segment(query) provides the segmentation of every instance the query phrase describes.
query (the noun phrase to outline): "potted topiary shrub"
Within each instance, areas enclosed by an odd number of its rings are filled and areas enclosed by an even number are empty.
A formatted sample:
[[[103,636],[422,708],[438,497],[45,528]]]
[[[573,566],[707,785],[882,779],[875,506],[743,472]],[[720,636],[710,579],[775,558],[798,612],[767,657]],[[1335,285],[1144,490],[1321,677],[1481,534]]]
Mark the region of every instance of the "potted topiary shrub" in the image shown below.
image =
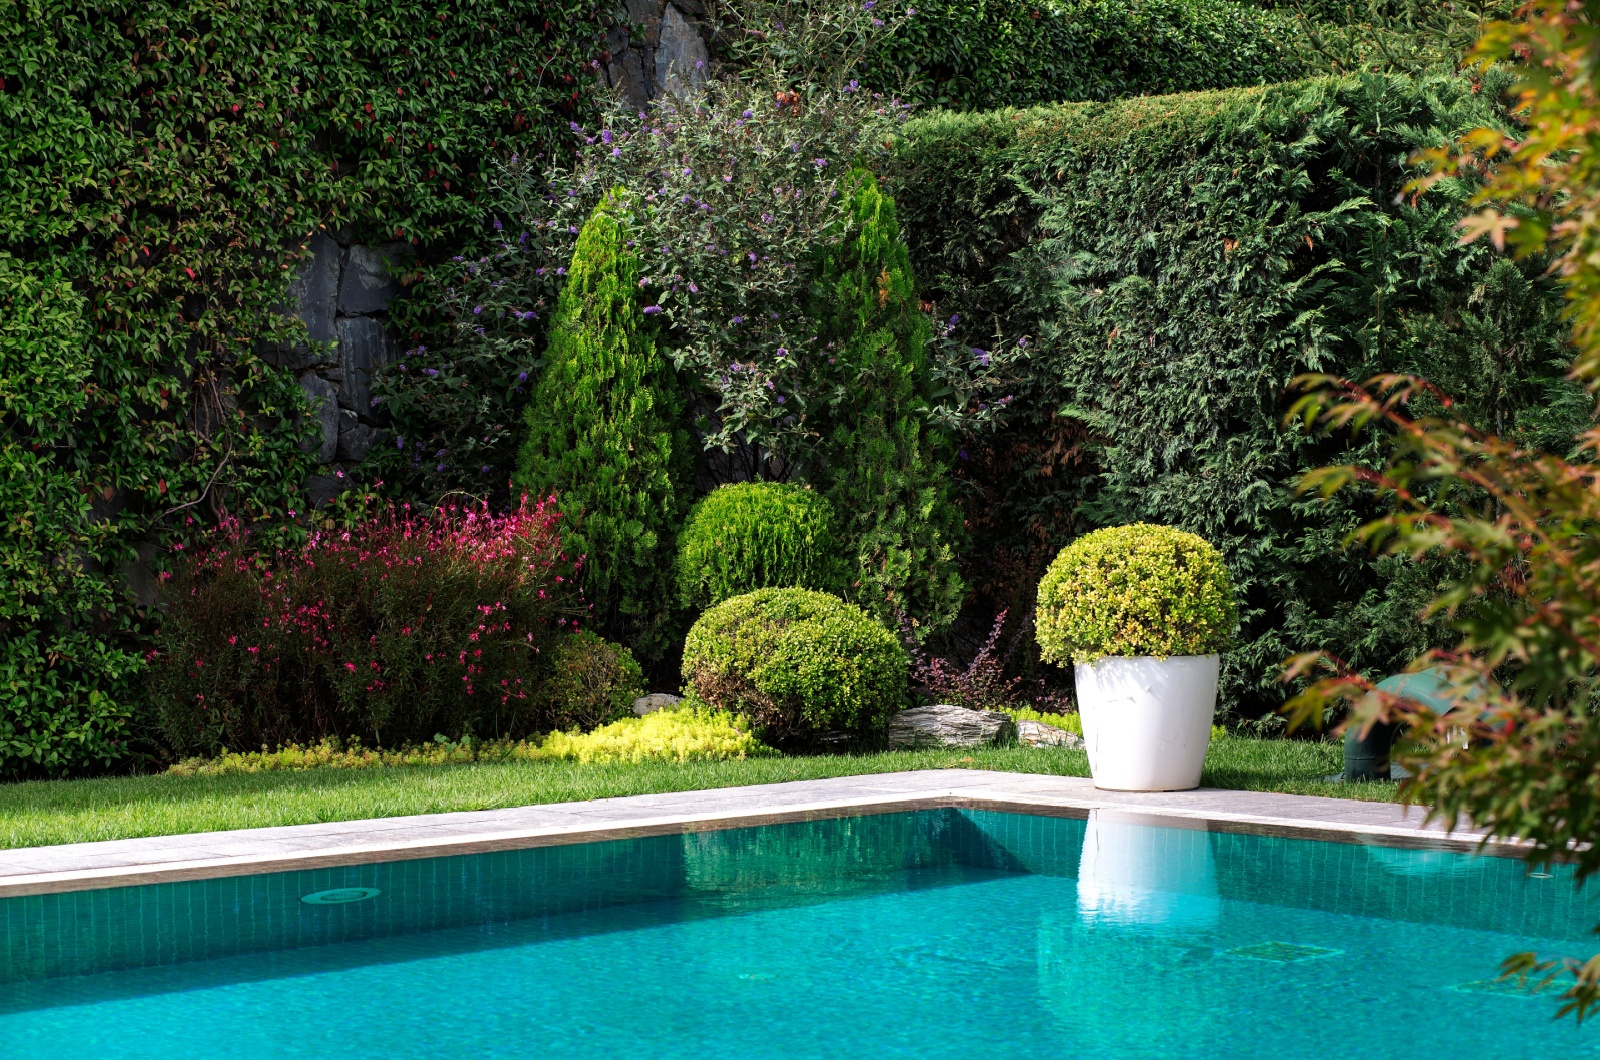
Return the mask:
[[[1136,524],[1091,532],[1061,551],[1039,584],[1037,634],[1044,660],[1073,665],[1085,742],[1095,786],[1115,790],[1184,790],[1198,786],[1209,740],[1217,695],[1220,653],[1230,645],[1238,617],[1231,580],[1218,550],[1197,535],[1152,524]]]

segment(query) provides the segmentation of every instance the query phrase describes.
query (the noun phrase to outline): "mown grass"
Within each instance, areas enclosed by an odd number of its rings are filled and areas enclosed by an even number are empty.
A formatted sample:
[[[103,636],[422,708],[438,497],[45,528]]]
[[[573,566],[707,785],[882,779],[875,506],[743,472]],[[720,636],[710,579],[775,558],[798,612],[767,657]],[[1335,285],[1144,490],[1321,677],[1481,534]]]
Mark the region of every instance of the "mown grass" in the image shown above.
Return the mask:
[[[607,797],[899,771],[958,767],[1088,777],[1087,756],[1075,750],[1008,747],[955,751],[940,750],[679,763],[504,762],[434,766],[327,769],[191,777],[162,775],[0,784],[0,847],[12,848],[147,836],[521,806]],[[1394,798],[1395,785],[1327,783],[1319,779],[1340,770],[1340,748],[1325,743],[1229,738],[1213,742],[1203,783],[1210,786],[1386,801]]]

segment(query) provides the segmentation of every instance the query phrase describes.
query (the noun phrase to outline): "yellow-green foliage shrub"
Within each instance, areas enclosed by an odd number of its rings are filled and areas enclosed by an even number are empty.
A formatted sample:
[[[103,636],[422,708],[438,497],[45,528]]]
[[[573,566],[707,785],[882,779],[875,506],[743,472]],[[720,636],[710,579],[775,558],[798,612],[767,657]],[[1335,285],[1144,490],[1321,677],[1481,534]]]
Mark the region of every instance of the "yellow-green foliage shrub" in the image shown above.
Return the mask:
[[[840,733],[869,738],[883,732],[906,692],[908,661],[905,651],[888,629],[861,609],[823,592],[792,588],[760,590],[727,600],[704,613],[688,633],[683,656],[683,674],[692,689],[709,704],[750,717],[763,738],[774,740],[809,740]]]
[[[843,589],[845,569],[832,505],[817,492],[790,484],[771,482],[745,482],[721,486],[693,506],[678,537],[677,582],[681,603],[698,611],[744,593],[768,587],[801,587],[836,593]]]
[[[1039,584],[1037,634],[1043,658],[1056,663],[1090,662],[1105,656],[1176,656],[1213,654],[1229,648],[1237,625],[1237,611],[1231,579],[1219,552],[1201,537],[1169,527],[1140,523],[1094,531],[1061,550]]]
[[[643,695],[645,690],[642,670],[629,649],[606,640],[585,629],[563,638],[551,652],[549,674],[542,690],[549,728],[560,730],[576,728],[587,730],[615,721],[627,715],[634,700]]]
[[[665,760],[669,761],[714,760],[767,756],[777,753],[755,738],[746,719],[700,705],[681,709],[656,711],[639,718],[626,718],[585,734],[554,732],[526,757],[538,760],[572,760],[585,763],[592,762]]]
[[[188,758],[170,767],[168,773],[181,776],[208,776],[320,769],[353,769],[541,761],[626,762],[712,760],[769,756],[778,753],[755,738],[746,720],[692,700],[683,709],[656,711],[642,718],[628,717],[587,733],[555,732],[544,738],[518,741],[443,740],[391,750],[364,747],[357,741],[343,742],[332,738],[310,745],[288,744],[276,750],[240,753],[228,752],[213,758]]]

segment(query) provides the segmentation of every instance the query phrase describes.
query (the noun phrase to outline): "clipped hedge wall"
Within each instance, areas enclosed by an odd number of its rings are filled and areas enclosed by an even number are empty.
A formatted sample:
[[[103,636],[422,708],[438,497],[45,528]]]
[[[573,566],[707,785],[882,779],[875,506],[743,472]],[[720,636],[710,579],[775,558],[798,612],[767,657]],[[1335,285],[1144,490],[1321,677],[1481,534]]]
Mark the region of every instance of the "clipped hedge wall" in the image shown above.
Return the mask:
[[[1287,384],[1298,373],[1324,370],[1364,378],[1381,371],[1417,371],[1456,395],[1462,415],[1548,446],[1567,445],[1588,404],[1567,381],[1559,298],[1538,262],[1513,263],[1482,242],[1462,247],[1455,228],[1468,189],[1457,183],[1397,202],[1413,150],[1464,129],[1504,120],[1494,103],[1505,84],[1497,73],[1486,83],[1452,77],[1361,76],[1177,96],[969,115],[936,114],[908,124],[898,153],[901,220],[927,293],[942,314],[959,313],[965,340],[994,349],[1028,338],[1009,424],[999,435],[970,443],[958,465],[974,547],[967,575],[995,606],[1025,605],[1051,554],[1093,527],[1144,521],[1169,524],[1200,534],[1223,550],[1238,592],[1242,624],[1239,645],[1225,658],[1223,704],[1239,715],[1258,716],[1282,703],[1281,662],[1293,652],[1328,648],[1371,673],[1394,672],[1441,631],[1418,622],[1418,611],[1440,575],[1437,569],[1347,551],[1341,540],[1374,510],[1351,499],[1325,505],[1293,491],[1300,472],[1325,463],[1372,459],[1373,452],[1283,427]]]
[[[304,399],[293,378],[257,353],[290,336],[277,313],[300,245],[322,226],[375,242],[406,240],[426,254],[463,237],[482,221],[490,162],[517,153],[547,152],[586,106],[587,64],[598,55],[611,7],[591,0],[311,0],[293,5],[250,0],[221,5],[190,0],[21,0],[0,12],[0,258],[0,304],[30,301],[38,288],[55,292],[40,310],[62,318],[61,326],[8,328],[0,373],[0,463],[30,482],[0,489],[0,522],[8,534],[0,583],[0,776],[64,772],[104,765],[127,752],[125,727],[146,619],[124,592],[120,565],[175,537],[197,534],[223,512],[274,525],[291,541],[307,469],[293,432],[281,426]]]
[[[865,83],[897,91],[910,80],[906,98],[917,104],[962,110],[1095,100],[1282,81],[1320,71],[1316,58],[1298,49],[1294,14],[1220,0],[929,0],[915,4],[916,14],[875,50],[862,70]]]

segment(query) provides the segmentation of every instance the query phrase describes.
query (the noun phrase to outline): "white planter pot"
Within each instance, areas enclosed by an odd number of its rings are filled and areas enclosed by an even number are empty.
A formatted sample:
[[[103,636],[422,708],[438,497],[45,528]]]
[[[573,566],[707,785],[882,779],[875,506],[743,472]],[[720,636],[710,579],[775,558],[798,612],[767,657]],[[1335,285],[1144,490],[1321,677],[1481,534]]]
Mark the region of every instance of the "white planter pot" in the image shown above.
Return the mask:
[[[1159,791],[1192,789],[1199,785],[1216,704],[1220,656],[1109,657],[1075,666],[1076,685],[1085,743],[1095,787],[1112,790]]]

